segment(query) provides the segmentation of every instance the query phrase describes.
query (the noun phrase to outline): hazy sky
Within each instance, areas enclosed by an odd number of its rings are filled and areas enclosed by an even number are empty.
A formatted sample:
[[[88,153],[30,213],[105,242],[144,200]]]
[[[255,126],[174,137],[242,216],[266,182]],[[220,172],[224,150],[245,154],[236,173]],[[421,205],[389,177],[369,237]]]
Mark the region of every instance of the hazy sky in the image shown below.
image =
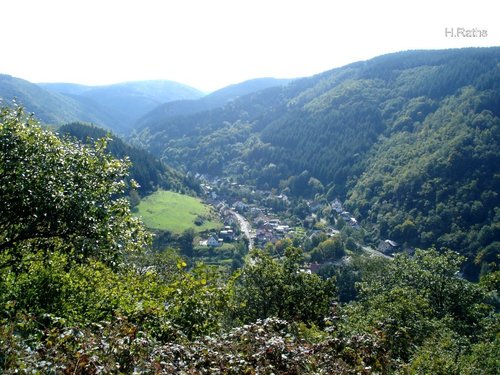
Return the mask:
[[[0,0],[0,72],[36,82],[71,82],[87,84],[100,84],[149,79],[170,79],[208,91],[251,78],[271,76],[281,78],[307,76],[360,60],[364,60],[385,53],[411,49],[427,49],[500,45],[499,0],[452,1],[448,0],[400,1],[267,0],[64,0]],[[464,33],[452,38],[450,32],[457,32],[458,28],[477,29],[476,36],[466,37]]]

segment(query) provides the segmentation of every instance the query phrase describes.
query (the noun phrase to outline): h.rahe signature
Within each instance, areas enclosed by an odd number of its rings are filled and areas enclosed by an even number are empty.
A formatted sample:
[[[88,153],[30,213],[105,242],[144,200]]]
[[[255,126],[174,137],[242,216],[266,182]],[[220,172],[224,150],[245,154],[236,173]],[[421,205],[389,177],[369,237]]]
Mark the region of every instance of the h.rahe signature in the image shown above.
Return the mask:
[[[486,38],[488,35],[488,30],[480,28],[452,27],[445,27],[445,37],[450,38],[448,37],[455,38]]]

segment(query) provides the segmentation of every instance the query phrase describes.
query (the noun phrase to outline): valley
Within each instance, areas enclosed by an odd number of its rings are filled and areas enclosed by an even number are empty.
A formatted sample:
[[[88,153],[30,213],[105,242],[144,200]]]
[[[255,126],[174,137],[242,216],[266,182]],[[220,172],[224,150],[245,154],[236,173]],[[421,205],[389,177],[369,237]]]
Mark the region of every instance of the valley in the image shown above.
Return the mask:
[[[366,230],[369,244],[388,239],[408,249],[433,247],[453,249],[468,258],[465,275],[476,280],[481,269],[494,260],[498,251],[498,208],[499,203],[497,173],[500,160],[498,149],[499,93],[497,84],[499,73],[499,48],[438,51],[410,51],[387,55],[343,67],[237,98],[221,107],[181,115],[153,113],[140,123],[130,140],[175,167],[188,172],[231,178],[234,183],[252,186],[258,190],[276,190],[276,194],[313,201],[339,199]]]
[[[294,79],[259,78],[235,84],[209,94],[173,81],[138,81],[98,87],[64,83],[37,84],[0,74],[0,372],[4,373],[243,374],[497,374],[499,341],[500,210],[500,47],[400,51],[357,62],[309,77]]]

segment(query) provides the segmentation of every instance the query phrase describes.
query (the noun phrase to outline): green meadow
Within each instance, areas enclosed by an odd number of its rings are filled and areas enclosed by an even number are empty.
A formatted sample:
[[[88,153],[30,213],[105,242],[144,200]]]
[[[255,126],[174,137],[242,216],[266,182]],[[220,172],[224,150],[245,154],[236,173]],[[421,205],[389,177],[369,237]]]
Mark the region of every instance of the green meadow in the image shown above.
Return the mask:
[[[158,190],[158,191],[142,199],[137,208],[136,215],[142,218],[145,225],[150,229],[167,230],[175,234],[179,234],[187,229],[192,228],[199,233],[208,230],[221,228],[222,224],[217,215],[212,207],[202,202],[200,199],[170,191]]]

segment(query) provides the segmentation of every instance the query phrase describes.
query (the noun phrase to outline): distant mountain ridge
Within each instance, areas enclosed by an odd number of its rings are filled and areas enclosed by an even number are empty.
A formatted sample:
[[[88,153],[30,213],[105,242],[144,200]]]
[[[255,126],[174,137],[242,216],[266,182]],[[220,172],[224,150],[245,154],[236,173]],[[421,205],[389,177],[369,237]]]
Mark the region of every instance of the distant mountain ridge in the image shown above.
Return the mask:
[[[174,81],[160,80],[126,82],[108,85],[94,86],[71,83],[33,83],[20,78],[0,74],[0,97],[6,105],[14,99],[28,111],[36,113],[38,118],[45,123],[59,125],[71,122],[88,122],[107,128],[118,134],[127,135],[136,127],[155,119],[170,116],[186,115],[223,106],[229,102],[243,96],[271,87],[285,85],[290,79],[258,78],[225,87],[208,95],[195,88]]]
[[[52,92],[57,92],[62,94],[77,95],[82,95],[90,98],[115,96],[119,96],[124,94],[131,95],[144,96],[150,98],[156,102],[163,103],[175,100],[183,100],[196,99],[205,95],[203,92],[197,89],[174,81],[166,80],[147,80],[143,81],[138,81],[124,82],[106,85],[86,85],[71,83],[37,83],[37,85]]]
[[[68,95],[77,100],[90,102],[97,108],[101,108],[112,115],[114,124],[113,128],[119,132],[128,132],[134,123],[147,112],[164,103],[176,100],[182,100],[197,99],[204,95],[201,91],[186,85],[171,81],[159,80],[146,81],[127,82],[101,86],[88,86],[64,83],[41,83],[40,86],[50,91],[59,93],[64,95]]]
[[[68,83],[45,83],[35,84],[25,80],[7,75],[0,74],[0,97],[6,105],[14,99],[30,112],[34,112],[41,121],[50,124],[60,125],[69,122],[80,121],[92,123],[108,128],[119,134],[128,134],[133,123],[139,118],[157,106],[168,101],[184,99],[195,99],[205,95],[201,91],[186,85],[171,81],[149,81],[129,82],[103,86],[90,86]]]
[[[0,98],[4,105],[10,105],[14,99],[19,105],[24,106],[28,112],[35,112],[38,119],[45,123],[58,125],[77,120],[87,122],[103,125],[111,128],[113,124],[113,118],[108,112],[89,101],[75,99],[74,97],[55,92],[51,92],[35,84],[25,80],[8,75],[0,74]]]
[[[139,129],[148,124],[156,122],[160,122],[166,118],[178,116],[184,116],[225,106],[229,102],[237,99],[243,96],[263,90],[272,87],[284,86],[293,80],[291,79],[257,78],[228,86],[213,92],[203,97],[196,100],[181,100],[168,102],[159,106],[139,119],[133,127]]]
[[[34,83],[37,85],[51,92],[68,95],[80,95],[85,92],[90,90],[94,87],[80,84],[70,83]]]

